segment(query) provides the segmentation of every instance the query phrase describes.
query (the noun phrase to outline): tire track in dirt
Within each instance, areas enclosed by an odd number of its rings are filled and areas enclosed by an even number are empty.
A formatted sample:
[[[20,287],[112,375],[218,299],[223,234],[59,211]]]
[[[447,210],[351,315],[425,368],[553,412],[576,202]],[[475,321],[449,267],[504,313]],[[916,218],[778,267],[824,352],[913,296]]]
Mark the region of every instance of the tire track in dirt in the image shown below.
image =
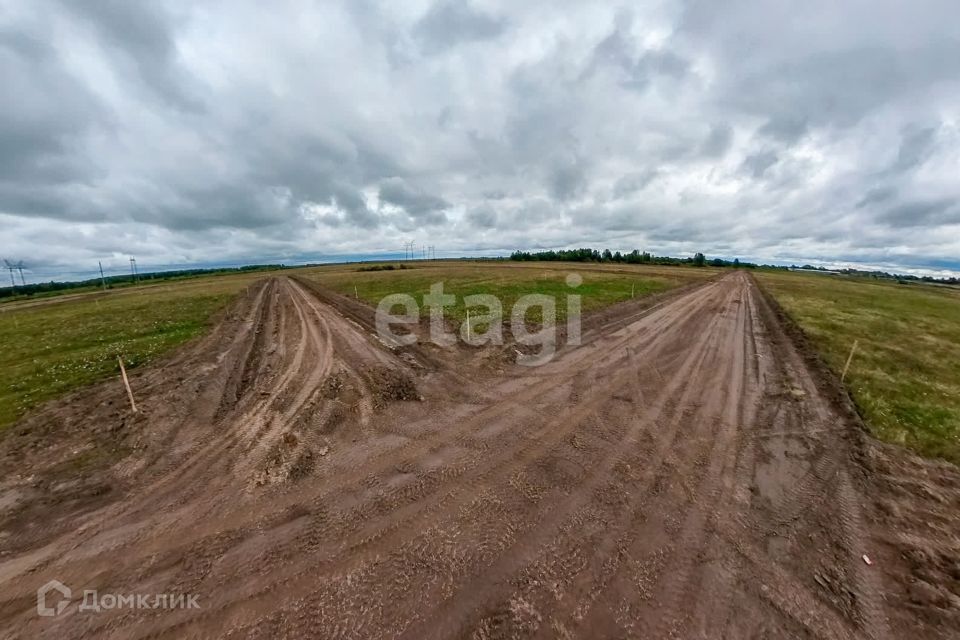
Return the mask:
[[[351,513],[347,518],[348,521],[353,521],[358,520],[361,514]],[[313,579],[312,570],[308,569],[301,572],[303,574],[307,574],[309,580]],[[475,480],[471,480],[470,484],[466,486],[475,487]],[[301,590],[303,587],[302,585],[296,588]],[[536,438],[533,438],[532,441],[536,441]],[[329,496],[327,499],[330,500]],[[340,533],[343,535],[343,532]]]
[[[593,502],[597,491],[610,481],[610,475],[623,460],[647,425],[657,423],[670,401],[676,398],[676,405],[682,406],[694,391],[687,377],[701,365],[706,353],[705,349],[714,328],[708,327],[677,372],[670,380],[664,392],[645,413],[643,420],[635,419],[631,421],[624,436],[612,447],[611,456],[593,463],[590,475],[582,479],[574,491],[559,504],[553,503],[546,505],[531,520],[535,523],[533,532],[527,532],[514,548],[499,557],[494,567],[485,569],[478,577],[460,588],[460,599],[447,603],[447,613],[428,619],[421,626],[407,631],[405,636],[409,638],[454,635],[457,630],[465,626],[460,618],[471,610],[483,610],[509,582],[506,578],[524,571],[529,558],[540,558],[559,543],[553,536],[558,531],[563,531],[565,521],[573,521],[581,528],[588,518],[598,522],[604,520],[600,515],[589,512],[595,509]],[[684,417],[667,415],[667,429],[662,434],[650,455],[655,460],[662,459],[677,435],[677,428]],[[478,621],[478,626],[482,628],[485,621]],[[529,603],[529,594],[523,597]]]

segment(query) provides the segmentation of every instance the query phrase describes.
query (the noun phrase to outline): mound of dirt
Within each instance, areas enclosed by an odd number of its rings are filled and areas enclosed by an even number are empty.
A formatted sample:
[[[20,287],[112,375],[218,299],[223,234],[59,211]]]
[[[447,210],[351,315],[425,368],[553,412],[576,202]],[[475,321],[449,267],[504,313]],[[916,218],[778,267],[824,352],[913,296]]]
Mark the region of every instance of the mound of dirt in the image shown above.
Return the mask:
[[[395,368],[381,367],[373,369],[369,373],[374,394],[382,401],[413,401],[422,399],[413,377],[406,371]]]

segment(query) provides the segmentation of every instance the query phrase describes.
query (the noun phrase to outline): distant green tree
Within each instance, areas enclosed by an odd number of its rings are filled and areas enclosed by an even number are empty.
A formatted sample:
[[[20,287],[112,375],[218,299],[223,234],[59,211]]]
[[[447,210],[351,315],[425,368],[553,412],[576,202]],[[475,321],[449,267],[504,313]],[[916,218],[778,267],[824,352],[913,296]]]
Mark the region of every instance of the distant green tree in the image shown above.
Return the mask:
[[[692,262],[693,262],[694,266],[701,267],[705,266],[706,262],[706,259],[703,253],[697,252],[693,258]]]
[[[735,268],[739,268],[740,266],[740,262],[738,258],[735,258],[733,262],[733,267]]]

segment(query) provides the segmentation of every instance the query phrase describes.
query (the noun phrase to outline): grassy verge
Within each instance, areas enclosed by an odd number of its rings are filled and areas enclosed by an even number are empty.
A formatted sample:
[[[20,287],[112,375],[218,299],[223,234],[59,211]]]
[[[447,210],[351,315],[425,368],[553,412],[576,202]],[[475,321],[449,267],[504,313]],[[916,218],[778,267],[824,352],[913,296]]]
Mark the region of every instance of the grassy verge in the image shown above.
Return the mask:
[[[810,337],[827,362],[836,371],[840,373],[855,339],[860,343],[846,378],[846,383],[873,433],[880,439],[906,446],[921,454],[960,463],[960,291],[932,286],[878,282],[865,279],[784,273],[758,273],[757,277]]]
[[[0,313],[0,432],[38,403],[117,373],[117,354],[123,354],[126,366],[135,367],[204,332],[212,314],[224,306],[233,295],[257,276],[212,277],[180,284],[160,284],[78,296],[65,301],[57,298],[22,306],[12,303]]]
[[[356,296],[375,307],[387,294],[411,294],[420,305],[421,316],[428,312],[422,304],[433,283],[443,283],[443,293],[456,295],[456,304],[444,309],[447,319],[458,322],[465,319],[467,308],[464,304],[465,295],[492,294],[500,300],[506,319],[515,302],[524,295],[535,293],[554,297],[557,303],[557,321],[564,322],[566,318],[566,296],[573,294],[580,295],[582,311],[588,313],[615,303],[661,291],[716,274],[715,270],[678,267],[656,267],[570,263],[413,262],[406,269],[372,270],[368,267],[343,265],[311,270],[308,275],[312,279],[345,295]],[[565,280],[570,273],[582,277],[582,283],[575,287],[569,286]],[[528,319],[538,321],[537,317],[530,315]]]

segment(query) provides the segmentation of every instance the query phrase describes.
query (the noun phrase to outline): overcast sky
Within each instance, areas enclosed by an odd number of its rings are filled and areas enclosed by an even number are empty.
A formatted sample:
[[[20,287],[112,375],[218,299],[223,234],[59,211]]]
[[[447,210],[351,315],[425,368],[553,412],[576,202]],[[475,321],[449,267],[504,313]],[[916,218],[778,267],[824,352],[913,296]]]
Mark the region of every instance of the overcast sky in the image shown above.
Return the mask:
[[[131,253],[143,265],[399,252],[408,239],[448,254],[576,246],[801,262],[858,263],[902,270],[960,270],[960,7],[955,0],[850,0],[614,3],[513,1],[433,2],[177,2],[0,0],[0,256],[29,263],[38,276],[97,267],[124,268]]]

